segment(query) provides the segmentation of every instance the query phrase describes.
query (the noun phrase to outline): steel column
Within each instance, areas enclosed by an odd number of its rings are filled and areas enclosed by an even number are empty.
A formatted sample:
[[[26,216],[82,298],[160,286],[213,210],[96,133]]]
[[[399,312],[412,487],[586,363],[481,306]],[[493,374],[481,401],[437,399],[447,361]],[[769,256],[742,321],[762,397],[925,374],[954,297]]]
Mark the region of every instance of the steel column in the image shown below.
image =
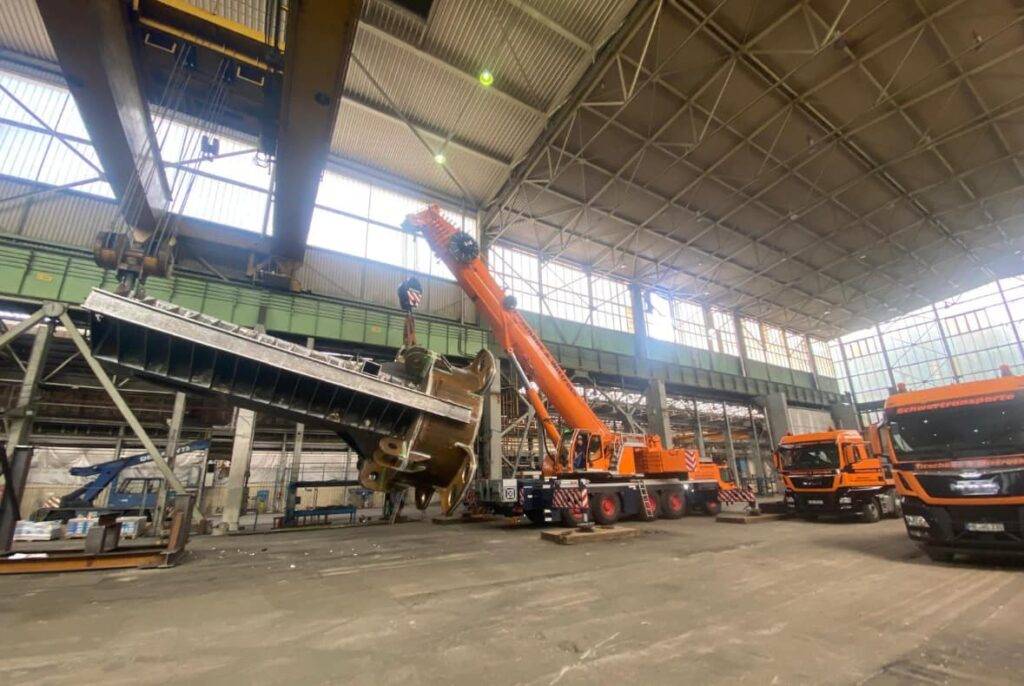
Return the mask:
[[[221,526],[232,532],[239,530],[239,520],[245,506],[247,483],[255,433],[256,417],[253,410],[238,408],[235,415],[234,439]]]
[[[184,417],[186,398],[185,394],[179,391],[175,395],[171,418],[169,424],[167,441],[164,454],[169,467],[173,471],[179,439]],[[158,493],[156,514],[154,518],[154,528],[157,534],[162,533],[167,494],[167,481],[161,481]]]
[[[703,460],[706,456],[706,449],[703,436],[702,426],[698,404],[696,399],[692,399],[692,404],[694,415],[695,437],[696,446],[700,457]]]
[[[729,418],[727,405],[722,403],[724,422],[726,445],[726,454],[728,463],[736,482],[736,486],[742,486],[742,476],[738,468],[733,440],[731,430],[731,423]]]
[[[35,333],[24,376],[14,408],[6,414],[9,420],[7,446],[7,454],[12,457],[17,446],[28,444],[36,411],[34,405],[45,364],[55,322],[52,318],[48,318],[40,323]]]
[[[297,489],[289,487],[291,484],[300,480],[303,451],[305,428],[304,423],[296,423],[292,454],[287,473],[287,477],[285,485],[285,508],[286,518],[291,516],[294,513],[297,502]]]
[[[483,448],[481,456],[486,466],[485,474],[491,479],[503,478],[503,466],[501,399],[501,383],[502,377],[499,372],[494,378],[484,400],[482,436]]]
[[[649,379],[646,391],[647,428],[648,433],[658,436],[666,448],[672,448],[671,424],[667,413],[667,395],[664,382],[657,379]]]
[[[771,442],[773,447],[778,445],[782,437],[790,432],[790,425],[788,413],[788,404],[786,396],[781,393],[772,393],[765,396],[763,404],[767,422],[770,432]]]

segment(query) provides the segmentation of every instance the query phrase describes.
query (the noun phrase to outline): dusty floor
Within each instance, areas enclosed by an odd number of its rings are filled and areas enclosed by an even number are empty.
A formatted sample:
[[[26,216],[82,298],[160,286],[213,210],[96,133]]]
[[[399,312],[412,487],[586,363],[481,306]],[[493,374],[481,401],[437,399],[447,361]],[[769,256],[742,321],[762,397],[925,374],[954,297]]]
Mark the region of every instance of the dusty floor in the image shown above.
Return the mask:
[[[568,547],[539,541],[537,529],[503,529],[498,524],[443,526],[418,521],[397,526],[194,539],[188,561],[178,569],[0,578],[0,684],[290,683],[295,684],[561,684],[1020,683],[1024,654],[1024,567],[930,563],[908,540],[899,521],[872,525],[789,521],[740,526],[689,519],[635,524],[645,535],[632,540]]]

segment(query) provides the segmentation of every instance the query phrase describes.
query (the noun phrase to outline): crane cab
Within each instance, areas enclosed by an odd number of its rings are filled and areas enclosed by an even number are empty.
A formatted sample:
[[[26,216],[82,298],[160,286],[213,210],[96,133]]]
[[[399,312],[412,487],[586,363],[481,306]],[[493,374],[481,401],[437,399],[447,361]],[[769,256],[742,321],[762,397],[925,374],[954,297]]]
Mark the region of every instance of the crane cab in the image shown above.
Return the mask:
[[[557,451],[559,471],[563,473],[568,472],[573,473],[590,471],[602,454],[602,437],[588,430],[582,429],[573,429],[564,432]]]

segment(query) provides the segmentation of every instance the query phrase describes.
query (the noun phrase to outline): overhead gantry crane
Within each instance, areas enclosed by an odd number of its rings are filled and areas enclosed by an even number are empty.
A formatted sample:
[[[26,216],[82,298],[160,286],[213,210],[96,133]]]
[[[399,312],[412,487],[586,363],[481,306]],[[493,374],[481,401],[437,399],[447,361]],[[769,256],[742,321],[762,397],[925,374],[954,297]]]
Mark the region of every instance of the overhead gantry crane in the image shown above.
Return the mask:
[[[482,260],[475,239],[446,220],[436,205],[407,217],[405,228],[422,234],[493,329],[494,335],[522,383],[521,391],[535,411],[554,449],[546,455],[540,477],[495,480],[481,485],[481,499],[500,510],[525,514],[533,520],[574,524],[591,514],[597,522],[608,524],[627,516],[676,518],[693,509],[717,514],[723,494],[732,495],[737,489],[729,478],[722,479],[724,467],[702,460],[695,450],[663,447],[659,436],[617,432],[604,423],[578,393],[572,381],[516,308],[515,298],[505,293]],[[560,433],[541,395],[546,399],[570,429]]]

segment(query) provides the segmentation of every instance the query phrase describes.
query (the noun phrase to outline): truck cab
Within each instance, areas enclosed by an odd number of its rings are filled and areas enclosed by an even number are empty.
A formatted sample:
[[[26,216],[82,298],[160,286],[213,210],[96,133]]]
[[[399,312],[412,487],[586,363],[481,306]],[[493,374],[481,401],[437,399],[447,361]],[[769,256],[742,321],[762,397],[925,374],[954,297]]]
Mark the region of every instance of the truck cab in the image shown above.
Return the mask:
[[[898,516],[899,507],[891,471],[883,456],[871,450],[861,433],[851,430],[827,430],[829,431],[784,436],[772,458],[785,486],[784,501],[787,511],[811,520],[823,515],[842,516],[857,516],[864,522],[876,522],[883,516]]]
[[[886,400],[881,432],[896,475],[896,486],[902,502],[904,520],[909,537],[920,544],[928,556],[937,561],[949,561],[957,554],[1024,554],[1024,376],[1013,376],[1004,368],[1002,377],[908,392],[903,387]]]

